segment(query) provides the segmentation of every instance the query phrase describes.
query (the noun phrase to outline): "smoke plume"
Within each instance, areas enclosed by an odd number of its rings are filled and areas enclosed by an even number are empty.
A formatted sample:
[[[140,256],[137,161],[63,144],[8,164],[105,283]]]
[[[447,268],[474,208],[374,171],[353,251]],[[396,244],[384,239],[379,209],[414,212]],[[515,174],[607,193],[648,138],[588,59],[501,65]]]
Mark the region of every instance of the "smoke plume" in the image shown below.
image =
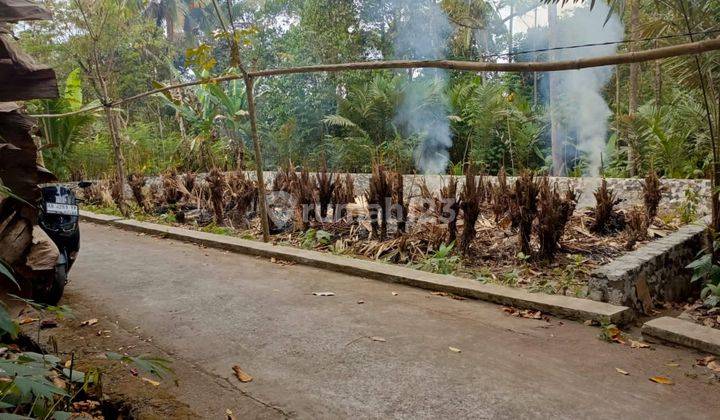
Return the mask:
[[[559,81],[559,99],[554,105],[561,116],[563,134],[575,134],[578,151],[582,153],[588,164],[584,175],[599,176],[608,133],[608,119],[611,115],[611,111],[601,93],[613,74],[613,67],[606,66],[579,70],[564,71],[557,74]],[[592,12],[587,7],[575,10],[573,16],[560,20],[557,36],[559,46],[622,41],[624,36],[623,25],[615,14],[608,22],[604,23],[610,7],[604,2],[597,2]],[[614,54],[618,48],[616,44],[573,49],[566,49],[555,52],[555,60],[572,60]]]
[[[425,70],[412,72],[408,75],[412,79],[406,90],[401,104],[396,113],[395,122],[409,134],[419,135],[423,138],[415,153],[416,166],[423,174],[432,174],[445,173],[449,160],[448,151],[452,144],[452,139],[448,118],[448,102],[444,92],[447,74],[441,70]],[[395,42],[395,52],[397,57],[409,59],[438,59],[443,57],[451,29],[450,21],[435,0],[395,0],[394,5],[401,14],[402,19]]]

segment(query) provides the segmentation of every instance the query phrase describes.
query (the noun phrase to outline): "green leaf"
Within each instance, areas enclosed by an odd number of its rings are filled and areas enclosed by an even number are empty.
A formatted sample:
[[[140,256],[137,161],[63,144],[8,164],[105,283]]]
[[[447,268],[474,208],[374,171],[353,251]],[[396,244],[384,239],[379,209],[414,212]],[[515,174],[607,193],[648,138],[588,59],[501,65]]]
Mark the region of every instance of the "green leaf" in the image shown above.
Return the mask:
[[[14,384],[22,394],[26,395],[31,394],[40,397],[49,399],[56,395],[67,396],[68,394],[62,389],[56,386],[52,382],[41,376],[19,376],[14,379]]]
[[[18,324],[13,320],[10,314],[7,310],[4,305],[0,305],[0,335],[9,334],[13,339],[17,337],[19,330]]]
[[[67,420],[71,418],[72,418],[72,413],[63,411],[55,411],[53,414],[52,419],[55,420]]]
[[[23,363],[32,362],[36,362],[45,364],[49,364],[53,366],[60,363],[60,358],[54,355],[49,354],[45,355],[39,353],[33,352],[24,352],[19,355],[17,360]]]
[[[76,370],[72,370],[72,373],[69,368],[63,368],[62,371],[64,376],[70,380],[71,382],[80,383],[85,383],[85,379],[86,377],[85,373]]]
[[[106,357],[111,360],[116,360],[134,364],[137,367],[144,371],[152,374],[158,377],[162,378],[164,374],[171,373],[173,372],[169,365],[171,362],[165,359],[148,356],[141,356],[137,357],[129,356],[125,356],[112,352],[107,352]]]
[[[82,108],[83,100],[82,88],[81,69],[76,67],[67,77],[65,84],[65,89],[63,95],[63,99],[66,101],[69,111],[75,111]]]

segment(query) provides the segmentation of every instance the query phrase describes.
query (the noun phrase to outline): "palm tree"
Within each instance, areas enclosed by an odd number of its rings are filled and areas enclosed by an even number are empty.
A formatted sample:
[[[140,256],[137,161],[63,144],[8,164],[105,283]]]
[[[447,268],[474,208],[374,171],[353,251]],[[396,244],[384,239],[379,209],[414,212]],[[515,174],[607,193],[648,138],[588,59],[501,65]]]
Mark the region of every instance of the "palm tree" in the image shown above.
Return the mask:
[[[197,19],[197,11],[201,11],[205,1],[199,0],[151,0],[144,6],[143,13],[145,16],[154,20],[159,27],[165,26],[168,41],[172,42],[176,42],[176,30],[179,29],[187,35],[192,34],[192,27]],[[140,5],[144,4],[144,0],[137,0]]]

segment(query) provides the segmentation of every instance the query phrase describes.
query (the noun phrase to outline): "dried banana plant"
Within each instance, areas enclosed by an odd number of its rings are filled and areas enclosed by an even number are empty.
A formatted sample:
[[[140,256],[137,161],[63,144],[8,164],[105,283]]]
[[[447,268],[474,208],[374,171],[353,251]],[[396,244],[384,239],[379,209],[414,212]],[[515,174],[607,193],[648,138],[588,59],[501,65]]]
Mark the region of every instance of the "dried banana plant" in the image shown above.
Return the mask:
[[[442,207],[440,210],[442,219],[447,220],[448,228],[448,244],[456,241],[457,237],[457,223],[459,215],[460,205],[457,195],[457,189],[458,181],[455,177],[451,177],[446,185],[443,186],[440,191],[441,203]]]
[[[216,225],[224,225],[224,192],[226,188],[226,182],[224,174],[218,168],[213,168],[206,177],[206,181],[210,191],[210,199],[215,218]]]
[[[320,207],[320,215],[323,220],[327,218],[328,209],[332,201],[334,191],[336,187],[336,182],[334,179],[334,174],[328,172],[327,164],[323,162],[323,166],[320,172],[316,174],[316,177],[318,189],[318,199]]]
[[[335,189],[334,187],[332,201],[335,207],[334,214],[334,219],[336,222],[343,219],[347,216],[347,205],[355,203],[354,179],[348,172],[344,178],[339,178],[336,182]]]
[[[246,215],[253,205],[257,202],[258,196],[255,182],[247,178],[243,172],[233,172],[227,178],[227,186],[228,204],[226,208],[226,217],[230,220],[234,227],[241,227],[246,228],[250,226],[249,222]]]
[[[626,218],[627,222],[628,240],[626,247],[627,250],[632,250],[638,241],[642,241],[647,239],[647,213],[637,206],[635,206],[628,211]]]
[[[142,210],[147,211],[148,207],[146,200],[144,196],[143,189],[145,183],[145,179],[142,175],[137,173],[133,173],[128,176],[128,183],[131,189],[133,197],[138,205]]]
[[[491,203],[491,208],[494,215],[495,221],[497,224],[510,210],[512,200],[507,182],[507,176],[504,167],[501,167],[497,177],[497,184],[491,187],[488,192]]]
[[[608,188],[606,179],[602,179],[601,186],[593,193],[596,199],[595,218],[590,230],[595,233],[605,234],[611,232],[614,228],[618,217],[614,210],[614,207],[621,202],[621,201],[612,190]]]
[[[389,181],[392,193],[392,200],[393,204],[392,209],[392,215],[397,221],[397,236],[400,236],[406,232],[407,204],[406,206],[404,195],[404,179],[402,174],[398,172],[389,172],[390,181]]]
[[[519,243],[521,252],[526,255],[532,255],[532,250],[530,244],[533,224],[538,208],[538,198],[539,188],[532,173],[526,170],[522,172],[516,181],[512,196],[514,199],[514,204],[511,208],[511,216],[513,220],[513,224],[518,227],[519,235]]]
[[[309,220],[316,220],[315,206],[316,200],[316,193],[317,187],[311,178],[307,170],[303,168],[299,175],[294,177],[291,184],[291,191],[296,203],[295,213],[296,225],[300,227],[304,230],[308,227]]]
[[[164,195],[166,203],[171,207],[177,204],[183,197],[183,195],[179,188],[179,182],[177,173],[174,169],[166,172],[162,175],[162,183],[164,191]]]
[[[662,194],[666,191],[666,187],[661,185],[660,180],[654,170],[651,169],[648,173],[643,183],[642,183],[646,220],[647,227],[651,225],[657,216],[660,202],[662,198]]]
[[[193,172],[187,172],[184,176],[184,184],[185,188],[189,194],[192,194],[197,181],[197,175]]]
[[[392,196],[391,187],[388,182],[388,178],[384,167],[378,164],[374,164],[369,182],[369,186],[366,192],[366,196],[372,232],[374,237],[384,240],[387,235],[387,221],[389,217],[387,206],[387,198]]]
[[[461,238],[461,250],[463,254],[467,254],[476,235],[476,224],[480,214],[481,205],[484,195],[484,183],[482,177],[478,180],[473,166],[468,166],[466,173],[466,178],[460,201],[460,208],[463,214],[463,230]]]
[[[297,180],[297,174],[292,167],[291,161],[287,163],[287,164],[279,168],[273,181],[272,186],[272,191],[280,191],[288,193],[292,193],[292,184]]]
[[[113,201],[118,209],[125,208],[125,203],[122,199],[126,196],[123,192],[124,186],[124,181],[119,183],[115,177],[110,180],[110,193]]]
[[[537,230],[540,247],[540,258],[550,261],[554,259],[566,227],[572,216],[577,204],[577,194],[573,189],[568,188],[563,197],[559,192],[556,184],[551,187],[548,177],[542,177],[539,184],[537,224]]]

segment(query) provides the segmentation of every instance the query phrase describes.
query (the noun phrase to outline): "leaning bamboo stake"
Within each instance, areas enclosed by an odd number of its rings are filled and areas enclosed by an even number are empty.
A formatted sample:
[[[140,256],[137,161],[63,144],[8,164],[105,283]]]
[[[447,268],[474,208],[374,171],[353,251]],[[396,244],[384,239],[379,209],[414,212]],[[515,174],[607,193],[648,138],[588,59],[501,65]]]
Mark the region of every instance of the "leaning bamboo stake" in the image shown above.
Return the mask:
[[[259,208],[260,215],[263,232],[263,238],[264,242],[269,242],[270,238],[269,229],[269,221],[267,215],[267,202],[265,192],[265,187],[261,149],[260,140],[258,135],[255,103],[254,96],[254,77],[246,75],[244,79],[246,87],[246,92],[248,104],[248,110],[251,126],[251,136],[253,141],[256,165],[257,185]]]
[[[337,72],[359,70],[433,68],[462,71],[487,72],[545,72],[571,70],[622,64],[637,63],[687,55],[700,54],[710,51],[720,50],[720,38],[707,40],[647,50],[583,59],[552,62],[524,62],[500,63],[445,60],[405,60],[360,62],[271,69],[248,72],[246,74],[254,79],[265,77],[291,74],[321,72]],[[245,74],[232,74],[224,76],[197,80],[163,87],[111,102],[110,106],[117,106],[159,93],[176,89],[211,83],[217,83],[245,78]],[[103,106],[99,105],[72,112],[57,114],[37,114],[30,117],[41,118],[63,117],[96,110]]]

